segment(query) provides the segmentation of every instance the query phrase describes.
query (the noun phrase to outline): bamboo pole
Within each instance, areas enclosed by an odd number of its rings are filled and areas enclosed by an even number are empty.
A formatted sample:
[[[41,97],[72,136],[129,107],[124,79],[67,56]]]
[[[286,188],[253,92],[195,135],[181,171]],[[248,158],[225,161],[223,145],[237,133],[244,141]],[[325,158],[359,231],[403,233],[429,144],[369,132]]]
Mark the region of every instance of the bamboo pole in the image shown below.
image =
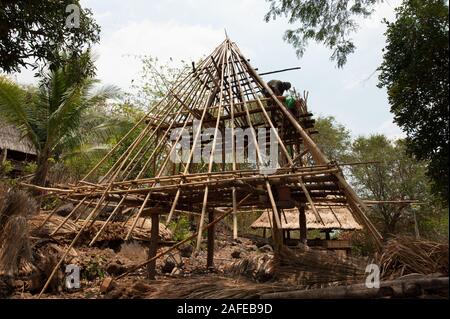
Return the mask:
[[[92,210],[88,217],[85,220],[81,228],[75,237],[72,241],[69,246],[65,251],[63,255],[53,269],[49,277],[44,285],[44,286],[38,296],[38,298],[40,298],[47,288],[57,271],[68,254],[68,253],[73,247],[86,227],[90,219],[92,218],[102,201],[102,200],[99,200],[96,207]],[[106,190],[102,198],[103,200],[106,196]]]
[[[115,278],[117,280],[124,277],[130,273],[142,267],[163,256],[167,254],[176,249],[187,242],[188,242],[198,236],[198,232],[202,232],[206,230],[215,225],[222,220],[227,216],[232,213],[233,209],[229,209],[224,211],[221,216],[206,225],[201,229],[196,232],[190,236],[179,242],[168,249],[160,253],[146,261],[135,266],[123,274]],[[251,195],[249,194],[239,201],[238,206],[242,205]]]
[[[163,139],[161,139],[159,143],[136,178],[139,179],[150,162],[153,159],[156,152],[160,147],[165,137],[168,133],[170,129],[170,126],[168,127],[164,135]],[[135,219],[127,235],[126,239],[129,239],[134,228],[151,194],[151,190],[150,190]],[[96,238],[100,235],[105,228],[107,224],[123,202],[129,193],[127,192],[117,206],[113,212],[109,217],[102,227],[98,232],[95,237],[91,242],[90,245],[94,243]],[[156,176],[157,179],[162,173],[169,160],[171,152],[170,152]],[[187,95],[188,98],[195,90],[195,86],[191,85],[192,89]],[[171,126],[175,123],[177,116],[175,116],[172,121]],[[170,151],[172,151],[176,145],[175,142]],[[178,137],[177,142],[181,136],[181,131]],[[188,116],[185,120],[185,125],[187,122]],[[182,111],[180,107],[178,114]],[[127,176],[132,172],[130,171]],[[147,141],[151,140],[149,138]]]
[[[188,173],[193,155],[196,148],[196,147],[201,130],[202,124],[205,118],[209,104],[213,102],[209,100],[211,96],[211,91],[208,97],[208,101],[203,107],[203,109],[202,116],[200,120],[199,127],[195,135],[192,148],[189,154],[189,156],[185,166],[185,171],[184,169],[183,175],[186,175]],[[167,225],[169,223],[176,208],[181,192],[181,187],[180,189],[179,187],[177,191],[166,222]],[[181,180],[179,184],[180,188],[183,183],[183,180]],[[220,56],[222,56],[224,52],[220,51]]]
[[[311,138],[296,120],[290,112],[277,98],[270,88],[253,69],[245,60],[244,62],[247,70],[270,95],[283,113],[300,134],[306,146],[310,151],[315,161],[320,164],[326,164],[330,162],[325,155],[324,155]],[[371,234],[378,248],[381,249],[382,243],[382,237],[364,213],[367,210],[365,205],[348,184],[343,177],[341,173],[336,173],[336,177],[337,177],[341,186],[355,204],[355,210],[357,214]],[[237,47],[234,46],[235,51],[242,57],[242,55]],[[360,205],[363,209],[359,208]]]
[[[282,238],[280,238],[280,233],[281,229],[282,229],[278,211],[273,195],[270,184],[267,178],[265,180],[265,184],[274,215],[275,219],[274,237],[275,249],[278,254],[281,250],[282,242]],[[247,120],[250,127],[250,132],[251,130],[254,146],[255,144],[257,159],[257,165],[259,169],[262,163],[261,155],[259,152],[259,145],[257,140],[256,135],[251,119],[248,108],[247,103],[243,104],[245,110],[247,114]],[[240,82],[238,82],[239,90],[240,88],[242,100],[244,99],[242,92],[242,88]],[[234,64],[233,67],[234,72],[236,72],[234,69]]]
[[[103,202],[107,194],[113,183],[111,181],[109,185],[105,190],[102,196],[95,207],[86,219],[82,227],[69,246],[69,247],[65,252],[60,260],[53,270],[51,274],[39,295],[41,298],[42,293],[46,290],[51,280],[55,274],[60,265],[67,255],[69,250],[71,249],[78,239],[84,229],[87,225],[89,221],[95,214],[99,207]],[[132,143],[129,148],[129,152],[125,159],[119,168],[118,172],[125,162],[126,159],[128,158],[132,151],[138,143],[135,139],[135,143]],[[105,156],[104,159],[99,162],[86,176],[86,179],[105,159],[109,156]],[[114,178],[118,175],[115,173],[110,179],[110,181],[115,179]],[[142,122],[144,118],[134,126],[136,127]],[[130,129],[129,133],[130,135],[132,131]],[[117,144],[113,149],[117,148]],[[112,149],[111,151],[107,155],[112,153]]]
[[[252,88],[252,93],[257,101],[263,113],[265,118],[269,124],[275,135],[279,144],[280,145],[285,156],[288,161],[290,167],[294,166],[294,162],[292,158],[286,148],[283,141],[280,137],[272,121],[268,115],[259,97],[255,93]],[[317,220],[318,221],[325,225],[320,215],[317,210],[313,201],[301,177],[299,177],[299,184],[303,191],[306,197]],[[249,80],[248,74],[244,72],[241,73],[245,75]]]
[[[159,141],[158,145],[153,152],[149,157],[147,161],[144,165],[136,178],[139,179],[142,175],[153,157],[155,156],[156,152],[164,142],[164,139],[168,134],[171,127],[175,122],[176,117],[181,113],[181,107],[177,116],[176,115],[169,127],[165,132],[163,138]],[[146,197],[135,218],[132,225],[129,230],[128,235],[127,233],[126,240],[128,240],[131,236],[131,234],[135,227],[137,222],[143,211],[151,195],[152,191],[151,189]],[[172,153],[176,146],[176,143],[174,143],[169,154],[167,155],[166,159],[163,164],[156,176],[156,178],[160,177],[164,170],[170,158],[171,153]],[[182,134],[184,130],[181,130],[177,138],[177,142]],[[189,117],[189,115],[185,120],[185,126]],[[194,91],[192,90],[188,96]]]
[[[223,55],[221,74],[221,78],[219,86],[220,93],[219,100],[219,106],[217,119],[215,127],[213,142],[209,159],[208,169],[208,173],[211,173],[213,165],[214,158],[218,132],[219,132],[220,117],[222,110],[221,105],[223,101],[223,87],[224,79],[225,67],[223,66],[226,60],[228,63],[228,49]],[[207,203],[209,190],[209,186],[206,184],[204,191],[204,196],[201,215],[199,223],[199,229],[202,229],[203,227],[204,220],[207,207]],[[196,246],[196,251],[199,251],[202,239],[202,232],[199,232],[198,234]],[[207,181],[209,181],[211,177],[207,176]]]

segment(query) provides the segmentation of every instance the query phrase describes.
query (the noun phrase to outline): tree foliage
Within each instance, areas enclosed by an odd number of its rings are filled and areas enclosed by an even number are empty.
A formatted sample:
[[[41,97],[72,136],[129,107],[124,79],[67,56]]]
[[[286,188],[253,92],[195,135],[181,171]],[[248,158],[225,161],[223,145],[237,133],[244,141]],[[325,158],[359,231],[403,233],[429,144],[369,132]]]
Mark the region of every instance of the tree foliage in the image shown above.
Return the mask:
[[[407,0],[397,10],[396,21],[392,23],[386,22],[388,27],[386,32],[387,44],[384,50],[384,60],[380,68],[379,87],[387,87],[391,111],[395,116],[395,121],[407,134],[406,142],[409,151],[419,159],[429,161],[428,174],[433,179],[435,192],[448,199],[448,189],[449,103],[448,99],[449,93],[449,27],[448,2],[443,0],[431,0],[427,1]]]
[[[352,144],[351,160],[358,162],[375,161],[379,163],[367,165],[354,165],[350,167],[352,183],[362,198],[372,200],[381,201],[418,200],[422,205],[410,205],[406,203],[382,203],[372,206],[372,218],[380,225],[385,236],[398,233],[401,228],[414,232],[414,218],[418,223],[433,215],[442,212],[438,210],[432,210],[437,202],[430,192],[430,183],[425,173],[426,165],[422,162],[415,159],[407,154],[404,140],[392,142],[383,135],[374,135],[369,137],[359,137]]]
[[[139,57],[142,66],[139,79],[133,81],[133,86],[134,94],[129,94],[130,102],[144,109],[146,109],[158,102],[164,97],[169,94],[169,92],[180,78],[185,74],[188,69],[186,62],[182,60],[179,66],[171,57],[168,61],[162,62],[156,57],[148,55],[143,56]]]
[[[5,78],[0,78],[0,114],[7,120],[18,127],[24,136],[28,137],[35,147],[38,154],[38,165],[34,183],[38,185],[43,185],[46,179],[50,158],[59,157],[65,151],[74,149],[85,143],[86,139],[93,134],[103,132],[103,123],[92,116],[84,116],[96,106],[101,105],[105,100],[114,96],[117,91],[115,87],[105,87],[94,91],[94,86],[98,81],[90,77],[78,77],[78,73],[83,74],[83,70],[79,70],[80,65],[86,67],[91,64],[76,63],[55,67],[50,67],[50,71],[41,80],[38,88],[26,90]]]
[[[312,136],[318,145],[329,158],[339,163],[348,162],[378,162],[359,165],[342,166],[343,170],[349,181],[361,198],[370,200],[385,201],[393,201],[406,199],[417,200],[419,204],[389,204],[385,203],[372,206],[369,212],[369,217],[385,235],[396,233],[417,234],[424,237],[441,240],[448,237],[448,204],[437,197],[431,192],[431,181],[426,175],[426,162],[418,160],[409,154],[404,140],[393,141],[382,135],[375,135],[368,137],[359,137],[352,140],[349,131],[332,117],[318,117],[315,126],[319,133]]]
[[[335,118],[331,116],[326,117],[320,117],[316,119],[315,127],[319,134],[313,135],[313,138],[317,144],[327,157],[331,160],[339,162],[343,162],[346,158],[350,149],[351,144],[351,140],[350,133],[342,124],[336,122]]]
[[[79,27],[68,28],[65,22],[71,11],[66,12],[67,6],[71,4],[79,5],[79,0],[0,0],[0,69],[7,73],[20,71],[21,67],[31,66],[36,69],[39,62],[50,61],[54,63],[64,57],[57,53],[63,51],[72,52],[73,57],[79,54],[92,44],[99,41],[100,28],[95,22],[89,9],[80,10],[80,22]]]
[[[270,10],[266,13],[265,18],[266,22],[281,16],[287,17],[289,24],[296,25],[296,28],[287,30],[284,35],[284,39],[294,47],[299,58],[303,55],[310,40],[322,43],[332,51],[331,59],[337,62],[338,67],[342,67],[346,63],[348,55],[354,52],[355,46],[350,37],[350,35],[358,29],[358,25],[355,20],[357,17],[369,17],[372,13],[375,6],[381,1],[373,0],[267,0],[270,4]]]

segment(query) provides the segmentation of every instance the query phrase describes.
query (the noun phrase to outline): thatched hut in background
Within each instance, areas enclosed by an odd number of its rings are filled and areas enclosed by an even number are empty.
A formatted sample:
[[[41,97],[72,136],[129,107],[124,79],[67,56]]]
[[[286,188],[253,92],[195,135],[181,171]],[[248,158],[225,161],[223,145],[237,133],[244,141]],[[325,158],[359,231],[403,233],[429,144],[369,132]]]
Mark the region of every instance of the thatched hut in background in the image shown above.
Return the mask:
[[[23,163],[31,161],[35,161],[37,157],[37,153],[34,146],[28,138],[22,136],[22,135],[18,128],[8,123],[0,117],[0,164],[2,164],[7,160],[11,161],[13,165],[13,169],[12,174],[15,175],[21,171],[23,167]]]
[[[306,224],[307,231],[314,230],[319,230],[325,234],[325,239],[320,238],[307,240],[308,246],[323,249],[334,250],[340,253],[345,254],[349,253],[351,249],[350,241],[344,240],[331,240],[330,233],[335,230],[343,230],[350,231],[363,229],[362,227],[354,218],[348,207],[344,206],[316,206],[320,219],[319,221],[311,208],[305,208]],[[281,224],[284,231],[286,244],[295,244],[299,241],[291,237],[291,232],[300,232],[300,223],[299,219],[300,213],[298,208],[292,209],[285,209],[281,211]],[[272,225],[272,213],[264,212],[259,218],[252,223],[251,228],[256,229],[263,229],[265,234],[267,229],[271,229]]]

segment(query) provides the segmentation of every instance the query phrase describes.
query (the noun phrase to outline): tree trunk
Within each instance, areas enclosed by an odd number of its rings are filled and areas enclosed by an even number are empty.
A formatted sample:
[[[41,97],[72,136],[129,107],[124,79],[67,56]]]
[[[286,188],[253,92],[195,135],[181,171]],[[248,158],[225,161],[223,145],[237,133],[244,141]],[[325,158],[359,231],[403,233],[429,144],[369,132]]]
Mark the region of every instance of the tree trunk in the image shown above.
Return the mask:
[[[49,165],[48,161],[49,157],[48,152],[44,152],[39,156],[37,164],[37,171],[36,169],[35,175],[32,181],[33,184],[39,186],[45,186]]]
[[[390,220],[385,222],[383,233],[383,237],[387,239],[390,238],[396,234],[396,230],[397,226],[398,218],[392,217]]]

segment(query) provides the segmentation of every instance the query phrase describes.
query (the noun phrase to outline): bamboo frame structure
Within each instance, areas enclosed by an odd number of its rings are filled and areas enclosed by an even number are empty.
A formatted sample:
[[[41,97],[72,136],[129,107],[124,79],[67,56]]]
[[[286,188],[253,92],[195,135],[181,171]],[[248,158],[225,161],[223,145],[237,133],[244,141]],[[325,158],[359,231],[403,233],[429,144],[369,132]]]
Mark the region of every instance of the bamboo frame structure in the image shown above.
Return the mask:
[[[278,97],[250,64],[233,41],[227,37],[214,51],[194,67],[192,71],[181,75],[165,97],[137,122],[131,130],[76,184],[49,188],[27,185],[36,189],[45,191],[47,196],[58,196],[64,200],[78,203],[56,231],[82,207],[90,210],[84,223],[86,227],[100,217],[100,212],[107,207],[114,207],[90,243],[92,245],[110,222],[125,211],[130,214],[125,218],[134,220],[125,239],[130,239],[134,228],[141,217],[150,218],[146,213],[150,210],[161,212],[167,216],[165,220],[168,224],[181,212],[190,212],[199,215],[196,250],[201,248],[203,230],[210,227],[214,210],[221,210],[232,216],[234,239],[238,236],[237,222],[238,212],[259,209],[274,213],[272,229],[276,252],[282,248],[281,213],[286,208],[309,206],[316,215],[318,222],[322,222],[316,210],[315,205],[348,205],[357,221],[369,232],[377,245],[381,245],[381,236],[366,216],[367,207],[346,181],[338,164],[329,161],[310,136],[315,133],[312,113],[308,112],[306,99],[298,98],[299,108],[296,113],[285,106],[283,97]],[[261,152],[271,145],[267,140],[273,133],[276,141],[281,150],[271,173],[264,172],[266,154]],[[187,156],[180,151],[179,143],[188,136],[190,148]],[[247,143],[237,143],[238,132],[247,129]],[[254,146],[256,158],[242,160],[243,156],[251,151],[250,145]],[[66,251],[41,292],[46,290],[51,278],[65,259]],[[231,130],[231,145],[227,144],[222,133]],[[287,189],[290,200],[282,200],[282,189]],[[256,132],[260,128],[269,129],[269,134],[262,135]],[[198,150],[207,157],[201,161],[196,156]],[[68,247],[73,248],[84,227]],[[214,238],[209,238],[208,247],[214,247]],[[49,214],[44,223],[55,213],[56,209]],[[203,225],[208,212],[208,226]],[[180,163],[173,163],[174,158],[181,159]],[[162,254],[149,257],[152,261]],[[134,140],[127,145],[131,136],[135,136]],[[222,151],[221,156],[217,156],[217,151]],[[211,255],[208,263],[212,265]]]

